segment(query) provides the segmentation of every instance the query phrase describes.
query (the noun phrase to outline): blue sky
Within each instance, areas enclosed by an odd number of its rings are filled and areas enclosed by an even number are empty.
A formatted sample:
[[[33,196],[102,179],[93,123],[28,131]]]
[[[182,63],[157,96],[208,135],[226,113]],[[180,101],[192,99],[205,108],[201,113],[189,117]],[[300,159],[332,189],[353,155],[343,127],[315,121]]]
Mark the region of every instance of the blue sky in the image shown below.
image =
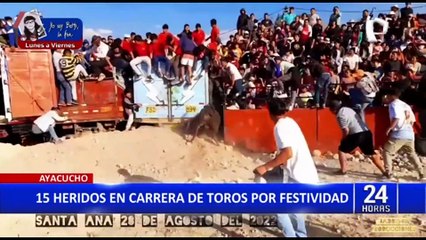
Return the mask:
[[[165,23],[169,24],[171,32],[178,33],[182,31],[184,24],[189,23],[192,29],[196,23],[201,23],[206,32],[210,32],[209,20],[215,17],[222,32],[233,30],[236,24],[236,20],[239,14],[239,10],[243,7],[250,13],[255,13],[258,18],[262,18],[265,12],[271,13],[275,13],[286,6],[295,6],[297,15],[305,12],[309,13],[310,7],[315,7],[319,12],[320,16],[328,21],[333,6],[339,6],[342,12],[343,21],[347,21],[360,18],[362,10],[366,9],[370,10],[376,6],[375,16],[380,12],[389,12],[391,6],[396,4],[400,7],[404,7],[404,3],[400,2],[388,4],[384,3],[363,3],[247,3],[128,3],[2,3],[0,9],[0,16],[10,16],[14,17],[19,11],[29,11],[32,9],[38,9],[46,18],[53,17],[51,18],[65,17],[80,18],[83,22],[85,30],[85,36],[96,34],[105,35],[111,34],[115,37],[120,37],[131,32],[136,32],[144,35],[148,31],[157,33],[161,31],[161,26]],[[413,3],[416,12],[426,12],[426,3]],[[272,18],[275,19],[276,13]]]

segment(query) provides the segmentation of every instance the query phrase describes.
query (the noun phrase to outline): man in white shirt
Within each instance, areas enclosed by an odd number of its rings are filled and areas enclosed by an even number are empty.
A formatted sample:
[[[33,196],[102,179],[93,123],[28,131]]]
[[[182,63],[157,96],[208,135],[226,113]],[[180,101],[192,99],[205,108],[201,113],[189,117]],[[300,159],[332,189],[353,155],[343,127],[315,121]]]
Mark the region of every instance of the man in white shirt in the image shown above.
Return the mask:
[[[60,143],[62,142],[57,135],[54,129],[56,122],[62,122],[68,120],[68,117],[63,117],[59,116],[58,112],[59,108],[52,108],[52,109],[36,119],[33,123],[32,130],[33,134],[40,134],[44,133],[49,132],[52,139],[55,144]]]
[[[269,171],[275,168],[279,167],[283,168],[283,183],[294,182],[298,183],[315,184],[319,183],[318,173],[305,138],[298,124],[291,118],[286,115],[289,105],[279,99],[273,99],[269,104],[269,108],[270,116],[275,123],[274,133],[275,139],[279,152],[275,158],[267,163],[256,168],[253,172],[258,176],[262,176]],[[305,225],[305,217],[301,214],[278,214],[278,222],[283,231],[285,237],[307,237],[307,233]]]
[[[311,8],[310,13],[311,13],[309,17],[309,22],[311,26],[313,26],[318,22],[316,21],[321,18],[320,17],[318,14],[316,9],[315,8]]]
[[[385,176],[390,180],[394,179],[392,172],[393,164],[393,155],[397,153],[400,149],[404,148],[406,153],[408,154],[408,158],[415,166],[419,174],[419,178],[422,182],[426,180],[424,170],[421,162],[415,150],[415,135],[413,127],[414,122],[416,121],[414,113],[409,105],[399,99],[400,93],[398,89],[391,89],[383,98],[383,102],[389,106],[390,125],[385,134],[390,137],[386,143],[385,143],[383,152],[386,172]]]
[[[59,62],[63,56],[62,51],[64,50],[60,49],[55,49],[52,56],[55,70],[56,74],[56,79],[59,86],[59,101],[58,106],[62,106],[69,105],[77,104],[77,101],[73,100],[72,89],[70,82],[66,80],[62,72]]]
[[[360,62],[361,64],[362,60],[359,56],[359,55],[355,53],[355,47],[354,49],[353,47],[349,49],[348,54],[344,56],[343,60],[344,64],[345,62],[348,64],[351,71],[358,70],[359,64]]]
[[[109,66],[112,70],[113,66],[107,56],[110,48],[108,45],[101,41],[101,37],[97,36],[94,36],[93,41],[93,46],[91,50],[90,64],[94,75],[99,76],[98,81],[102,81],[105,77],[105,75],[103,71],[106,66]]]
[[[235,96],[238,96],[242,94],[244,90],[243,83],[243,78],[240,72],[237,67],[226,59],[222,59],[221,61],[223,69],[224,67],[230,75],[231,77],[232,84],[231,88],[236,92]]]

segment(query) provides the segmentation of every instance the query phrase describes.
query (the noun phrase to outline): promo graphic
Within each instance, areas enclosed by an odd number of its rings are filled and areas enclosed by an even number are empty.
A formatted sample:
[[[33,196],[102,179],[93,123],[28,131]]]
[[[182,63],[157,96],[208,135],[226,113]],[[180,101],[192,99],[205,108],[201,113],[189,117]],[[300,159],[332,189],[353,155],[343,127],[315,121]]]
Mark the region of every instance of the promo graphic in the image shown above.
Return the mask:
[[[16,19],[14,26],[15,30],[18,34],[17,38],[19,47],[25,49],[50,49],[63,48],[78,49],[82,47],[83,41],[83,24],[81,20],[77,18],[44,18],[40,12],[36,11],[31,11],[27,12],[21,12]]]

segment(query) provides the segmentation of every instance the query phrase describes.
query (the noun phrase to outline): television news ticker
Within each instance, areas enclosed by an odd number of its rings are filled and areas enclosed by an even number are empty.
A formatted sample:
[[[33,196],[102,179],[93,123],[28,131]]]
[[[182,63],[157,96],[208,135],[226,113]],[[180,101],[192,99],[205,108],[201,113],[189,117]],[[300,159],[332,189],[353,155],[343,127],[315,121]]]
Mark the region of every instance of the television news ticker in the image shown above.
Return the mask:
[[[410,213],[425,214],[426,185],[417,183],[365,183],[319,184],[315,185],[309,184],[205,184],[154,183],[132,184],[81,184],[93,180],[93,176],[89,174],[74,174],[74,178],[68,177],[69,183],[57,184],[58,179],[67,179],[53,174],[48,175],[52,182],[41,181],[48,184],[40,184],[40,179],[44,179],[45,174],[20,174],[16,177],[0,178],[4,182],[9,182],[0,185],[0,202],[2,206],[0,213],[30,213],[37,214],[60,213],[78,214],[91,213],[123,213],[131,214],[135,213],[148,214],[244,214],[311,213],[341,214],[348,213],[380,213],[387,214]],[[36,183],[25,184],[22,179],[30,179]],[[272,223],[274,219],[265,219]],[[73,184],[79,179],[79,184]]]

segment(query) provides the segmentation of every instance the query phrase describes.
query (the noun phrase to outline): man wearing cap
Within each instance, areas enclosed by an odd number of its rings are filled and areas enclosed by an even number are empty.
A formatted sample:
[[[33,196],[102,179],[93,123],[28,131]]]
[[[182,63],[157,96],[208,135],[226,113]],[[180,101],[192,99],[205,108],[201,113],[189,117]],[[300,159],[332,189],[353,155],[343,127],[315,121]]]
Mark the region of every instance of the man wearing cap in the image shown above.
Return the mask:
[[[398,89],[392,88],[387,94],[383,96],[383,102],[388,105],[389,109],[390,125],[385,133],[389,138],[385,144],[383,154],[386,172],[385,176],[393,181],[394,177],[392,173],[393,169],[393,155],[397,153],[400,149],[404,148],[409,159],[414,165],[419,174],[419,180],[426,181],[424,169],[420,160],[415,151],[415,135],[413,125],[416,120],[413,111],[409,105],[399,99],[400,93]]]
[[[364,154],[371,157],[374,164],[380,171],[383,175],[385,172],[382,161],[379,154],[375,152],[373,141],[373,136],[366,124],[354,110],[348,107],[343,106],[341,101],[336,100],[330,101],[330,111],[336,115],[338,123],[342,131],[342,138],[339,147],[339,161],[341,169],[336,173],[345,175],[347,172],[347,163],[346,154],[352,153],[358,146]]]
[[[391,12],[392,10],[395,14],[397,18],[401,18],[401,12],[398,5],[393,5],[391,8]]]

